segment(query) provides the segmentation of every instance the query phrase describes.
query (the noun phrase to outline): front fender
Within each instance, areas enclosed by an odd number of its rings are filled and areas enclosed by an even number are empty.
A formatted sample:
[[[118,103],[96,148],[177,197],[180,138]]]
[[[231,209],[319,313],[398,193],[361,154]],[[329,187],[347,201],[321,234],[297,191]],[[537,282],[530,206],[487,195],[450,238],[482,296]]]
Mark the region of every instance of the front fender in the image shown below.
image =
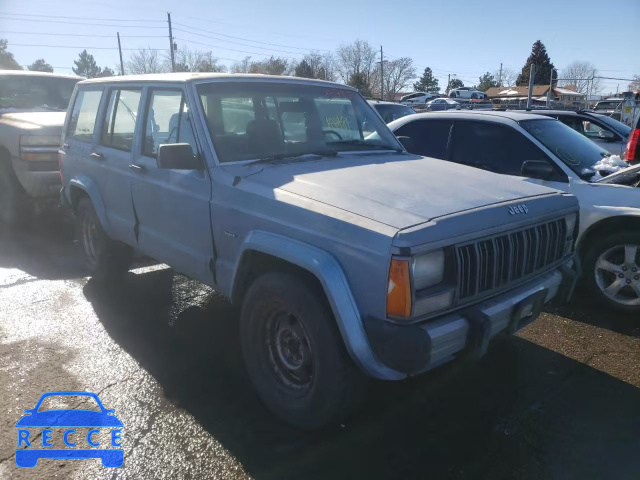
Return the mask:
[[[66,200],[75,209],[76,206],[74,202],[73,193],[73,189],[78,189],[86,193],[91,200],[97,215],[107,235],[110,235],[111,231],[111,227],[107,219],[105,205],[99,192],[97,184],[90,178],[84,175],[78,175],[70,180],[65,193],[67,197]]]
[[[356,364],[371,377],[387,380],[398,380],[404,378],[405,374],[389,368],[380,362],[371,349],[358,308],[343,270],[335,257],[322,249],[281,235],[260,231],[252,231],[243,241],[234,270],[231,295],[233,300],[237,294],[239,281],[238,274],[241,260],[245,252],[253,250],[270,255],[296,265],[311,273],[318,279],[325,293],[333,312],[340,332],[348,352]]]

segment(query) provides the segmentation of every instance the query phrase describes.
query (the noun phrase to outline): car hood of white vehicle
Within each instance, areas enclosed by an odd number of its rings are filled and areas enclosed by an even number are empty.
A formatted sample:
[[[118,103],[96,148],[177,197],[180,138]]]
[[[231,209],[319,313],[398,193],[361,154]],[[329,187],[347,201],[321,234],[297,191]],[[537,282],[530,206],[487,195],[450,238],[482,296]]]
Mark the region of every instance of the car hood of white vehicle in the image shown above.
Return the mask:
[[[61,130],[65,119],[65,112],[49,111],[16,111],[12,109],[0,109],[0,125],[4,125],[23,130],[38,130],[43,129],[52,130]]]
[[[292,160],[280,163],[238,166],[234,168],[245,168],[245,181],[257,183],[269,189],[277,189],[302,196],[373,220],[400,229],[416,225],[444,216],[489,205],[537,196],[553,194],[557,191],[531,183],[445,161],[408,154],[392,153],[375,153],[371,154],[341,154],[337,157],[308,161]]]

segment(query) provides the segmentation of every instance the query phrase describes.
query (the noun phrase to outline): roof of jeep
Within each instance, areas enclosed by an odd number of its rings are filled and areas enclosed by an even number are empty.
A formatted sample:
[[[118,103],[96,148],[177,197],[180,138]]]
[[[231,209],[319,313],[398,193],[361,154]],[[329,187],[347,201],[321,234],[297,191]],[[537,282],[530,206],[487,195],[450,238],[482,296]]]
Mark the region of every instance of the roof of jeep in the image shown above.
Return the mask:
[[[419,119],[451,119],[484,121],[498,123],[508,123],[512,121],[518,122],[525,120],[548,120],[557,121],[557,120],[539,115],[509,111],[489,111],[491,110],[473,111],[448,110],[443,111],[419,113],[405,116],[393,121],[388,124],[389,128],[393,131],[406,124]]]
[[[190,82],[209,79],[216,80],[222,79],[232,81],[240,81],[244,80],[272,82],[275,81],[282,82],[330,86],[355,90],[353,87],[323,80],[303,78],[299,77],[256,74],[242,74],[216,73],[180,72],[178,73],[146,74],[140,75],[131,75],[108,77],[94,78],[83,81],[79,84],[113,83],[118,82]]]
[[[7,75],[14,76],[41,76],[61,78],[66,78],[80,80],[84,79],[84,77],[77,76],[73,75],[61,74],[46,72],[33,71],[25,70],[0,70],[0,75],[3,76]]]

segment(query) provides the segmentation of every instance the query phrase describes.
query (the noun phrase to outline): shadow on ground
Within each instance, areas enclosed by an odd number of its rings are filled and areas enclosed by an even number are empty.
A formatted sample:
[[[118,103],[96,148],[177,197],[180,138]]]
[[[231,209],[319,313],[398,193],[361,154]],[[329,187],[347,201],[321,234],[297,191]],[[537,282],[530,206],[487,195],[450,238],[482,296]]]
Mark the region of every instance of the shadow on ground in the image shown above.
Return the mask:
[[[191,413],[205,429],[241,462],[248,473],[256,478],[374,478],[529,479],[636,478],[640,467],[640,408],[640,389],[518,337],[498,339],[488,355],[476,363],[450,365],[404,383],[373,383],[366,403],[347,426],[319,434],[303,434],[279,424],[259,403],[244,371],[238,346],[238,311],[211,290],[167,269],[139,274],[130,273],[120,286],[107,288],[89,280],[84,291],[109,335],[157,379],[169,400]]]

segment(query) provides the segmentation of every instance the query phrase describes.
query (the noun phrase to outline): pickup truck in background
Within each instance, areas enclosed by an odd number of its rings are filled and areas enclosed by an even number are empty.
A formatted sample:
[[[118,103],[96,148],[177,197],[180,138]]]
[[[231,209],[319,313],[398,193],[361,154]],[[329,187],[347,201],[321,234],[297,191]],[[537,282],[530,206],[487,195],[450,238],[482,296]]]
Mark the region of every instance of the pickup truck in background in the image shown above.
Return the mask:
[[[58,152],[65,113],[75,85],[82,77],[39,72],[8,70],[0,70],[0,223],[10,225],[28,219],[34,199],[47,198],[56,199],[61,186],[58,163]]]

